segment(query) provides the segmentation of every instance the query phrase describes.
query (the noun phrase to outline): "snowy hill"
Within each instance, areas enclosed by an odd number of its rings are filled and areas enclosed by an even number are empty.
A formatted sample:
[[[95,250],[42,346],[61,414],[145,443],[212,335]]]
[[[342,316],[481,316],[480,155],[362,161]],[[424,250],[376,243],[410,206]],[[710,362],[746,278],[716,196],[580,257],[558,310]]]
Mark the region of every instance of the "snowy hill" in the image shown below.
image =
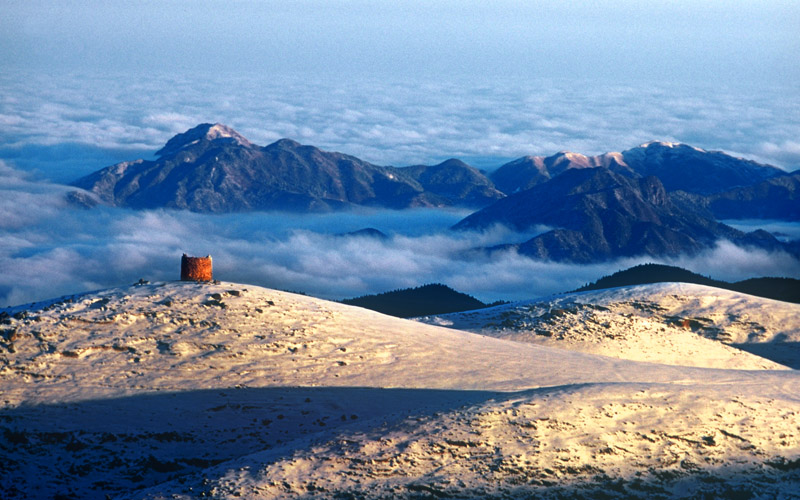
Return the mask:
[[[528,495],[634,497],[794,492],[800,484],[800,374],[768,362],[751,355],[729,356],[723,370],[639,362],[502,339],[389,317],[367,310],[248,285],[173,283],[141,284],[0,311],[0,451],[0,495],[4,498],[175,498],[338,498],[500,497]],[[758,305],[733,298],[717,321],[737,324],[730,310],[785,326],[771,340],[795,338],[798,306],[768,301]],[[692,288],[671,290],[663,286],[649,296],[669,311],[722,307]],[[641,291],[624,290],[597,292],[599,300],[626,301]],[[700,366],[704,349],[693,355]]]
[[[504,305],[488,309],[418,318],[422,322],[476,332],[495,337],[627,359],[677,365],[735,369],[780,369],[777,363],[796,368],[800,368],[800,306],[703,285],[680,283],[659,283],[587,292],[572,293],[535,301]]]

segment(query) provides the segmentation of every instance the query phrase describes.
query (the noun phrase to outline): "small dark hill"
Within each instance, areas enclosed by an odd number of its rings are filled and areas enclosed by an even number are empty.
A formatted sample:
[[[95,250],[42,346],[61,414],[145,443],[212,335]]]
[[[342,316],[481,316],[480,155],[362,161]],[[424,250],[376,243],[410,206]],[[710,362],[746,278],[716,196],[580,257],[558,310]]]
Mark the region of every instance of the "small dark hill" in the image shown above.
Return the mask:
[[[391,238],[385,233],[375,228],[368,227],[357,230],[349,232],[336,234],[336,236],[341,237],[356,237],[371,238],[379,240],[387,240]]]
[[[486,304],[468,295],[458,292],[443,284],[428,284],[420,287],[393,291],[374,295],[369,295],[340,301],[345,304],[361,307],[397,317],[406,318],[471,310],[487,307]]]
[[[618,287],[667,282],[677,282],[698,284],[717,287],[727,283],[709,278],[679,267],[650,263],[635,266],[625,270],[619,271],[609,276],[605,276],[574,291],[578,292],[596,290]]]
[[[800,280],[789,278],[767,277],[750,279],[733,283],[712,279],[679,267],[650,263],[632,267],[601,278],[593,283],[584,286],[574,291],[579,292],[645,284],[669,282],[691,283],[715,287],[762,297],[796,303],[800,303]]]
[[[730,285],[737,291],[753,295],[796,303],[800,303],[800,280],[789,278],[766,277],[764,278],[753,278],[746,280],[737,282]]]

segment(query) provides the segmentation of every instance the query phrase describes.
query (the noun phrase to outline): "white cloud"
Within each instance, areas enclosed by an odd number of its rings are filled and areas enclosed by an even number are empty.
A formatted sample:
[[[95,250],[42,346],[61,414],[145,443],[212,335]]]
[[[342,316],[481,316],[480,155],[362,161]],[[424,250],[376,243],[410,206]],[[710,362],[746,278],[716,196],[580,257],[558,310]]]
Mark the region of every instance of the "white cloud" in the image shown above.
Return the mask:
[[[783,276],[800,278],[800,261],[783,252],[769,252],[764,250],[739,247],[728,241],[719,241],[714,248],[701,253],[696,256],[665,260],[664,263],[681,266],[702,274],[726,281],[738,281],[754,277],[773,276]]]
[[[5,99],[0,100],[0,117],[4,117],[4,132],[0,139],[0,157],[11,158],[17,150],[31,146],[54,148],[68,144],[83,144],[85,149],[71,150],[69,161],[75,162],[93,148],[113,151],[113,162],[155,152],[172,136],[202,122],[223,122],[239,130],[255,143],[263,145],[283,137],[356,156],[378,164],[395,166],[434,162],[451,157],[474,159],[483,167],[495,167],[512,158],[530,154],[552,154],[563,149],[592,154],[625,149],[653,139],[680,141],[707,149],[728,151],[785,167],[797,167],[800,124],[793,118],[800,113],[800,96],[788,88],[740,89],[674,85],[588,83],[584,80],[480,80],[449,82],[390,81],[311,81],[285,76],[248,76],[207,75],[201,80],[163,74],[132,80],[126,76],[100,75],[54,79],[34,76],[9,75],[4,80]],[[20,166],[37,166],[35,157],[16,154]],[[91,157],[83,173],[105,166]],[[46,168],[55,169],[59,163],[51,161]]]
[[[360,79],[328,80],[284,76],[208,74],[199,79],[175,74],[58,76],[11,72],[0,75],[3,93],[0,97],[0,157],[28,171],[38,168],[52,178],[66,181],[115,162],[153,153],[175,134],[201,122],[224,122],[262,146],[285,136],[384,165],[430,164],[451,157],[462,157],[486,169],[527,154],[551,154],[564,149],[593,154],[623,149],[654,139],[681,141],[706,149],[725,150],[781,166],[799,167],[800,97],[790,87],[728,88],[628,82],[624,84],[600,83],[583,79],[518,79],[488,78],[388,81]],[[567,290],[647,259],[636,259],[590,266],[539,263],[509,252],[486,257],[468,250],[516,238],[500,229],[480,235],[434,235],[466,214],[459,212],[365,212],[307,217],[266,214],[211,216],[166,211],[134,212],[104,208],[87,211],[67,207],[62,197],[68,188],[44,182],[0,162],[0,305],[130,282],[140,279],[174,279],[180,253],[213,254],[220,278],[303,291],[332,299],[439,281],[487,300],[524,298]],[[796,262],[784,256],[747,251],[724,245],[694,258],[674,262],[723,280],[773,274],[799,276]],[[372,226],[394,235],[389,241],[360,242],[328,236],[331,227],[344,232]]]
[[[57,216],[60,211],[66,208],[67,204],[64,197],[69,188],[59,185],[37,180],[30,174],[11,168],[0,159],[0,230],[25,228],[38,224],[41,220]]]
[[[780,159],[781,163],[789,167],[793,170],[800,169],[800,142],[793,140],[785,140],[778,144],[771,142],[765,142],[760,145],[760,149],[755,153],[758,157],[765,158],[775,158]]]

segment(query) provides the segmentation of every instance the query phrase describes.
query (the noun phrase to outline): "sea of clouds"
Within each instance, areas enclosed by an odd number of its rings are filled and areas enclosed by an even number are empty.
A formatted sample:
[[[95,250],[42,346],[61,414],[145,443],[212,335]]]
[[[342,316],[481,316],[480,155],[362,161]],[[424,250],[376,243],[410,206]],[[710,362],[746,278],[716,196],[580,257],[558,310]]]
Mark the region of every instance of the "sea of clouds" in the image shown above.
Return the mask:
[[[338,299],[439,281],[485,301],[525,299],[565,291],[651,258],[628,259],[586,266],[533,261],[511,251],[488,256],[474,248],[523,241],[532,236],[497,228],[486,233],[452,233],[446,229],[466,215],[466,211],[373,211],[307,216],[278,214],[205,215],[174,211],[134,211],[105,207],[82,209],[66,204],[64,184],[112,163],[150,157],[172,136],[205,121],[229,124],[258,145],[286,137],[384,165],[431,164],[454,156],[487,170],[519,156],[569,150],[590,154],[626,149],[653,139],[685,142],[705,149],[721,150],[792,170],[800,166],[800,97],[785,88],[685,87],[675,84],[594,83],[590,80],[546,79],[514,81],[470,79],[431,81],[327,80],[251,74],[190,76],[163,74],[128,78],[120,74],[46,74],[19,70],[0,75],[0,306],[131,283],[139,279],[166,280],[177,278],[180,254],[213,255],[218,279],[261,285]],[[666,262],[729,281],[763,275],[800,276],[800,264],[786,255],[744,250],[722,241],[716,249],[694,257]],[[388,240],[373,240],[336,235],[372,226],[390,235]],[[774,229],[793,238],[797,227],[782,225]]]
[[[392,81],[324,79],[309,81],[300,77],[239,73],[232,75],[152,75],[131,79],[122,74],[47,75],[37,72],[11,71],[0,76],[0,158],[24,170],[38,169],[57,182],[67,182],[95,170],[120,161],[152,156],[169,138],[202,122],[220,122],[233,127],[256,144],[264,145],[285,137],[328,150],[346,153],[380,165],[431,164],[454,156],[488,170],[523,155],[550,155],[565,149],[590,155],[627,149],[651,140],[677,141],[712,150],[720,150],[791,170],[800,168],[800,96],[790,88],[765,85],[756,92],[750,87],[611,82],[594,82],[589,79],[531,79],[520,81],[443,78],[438,82],[396,79]]]

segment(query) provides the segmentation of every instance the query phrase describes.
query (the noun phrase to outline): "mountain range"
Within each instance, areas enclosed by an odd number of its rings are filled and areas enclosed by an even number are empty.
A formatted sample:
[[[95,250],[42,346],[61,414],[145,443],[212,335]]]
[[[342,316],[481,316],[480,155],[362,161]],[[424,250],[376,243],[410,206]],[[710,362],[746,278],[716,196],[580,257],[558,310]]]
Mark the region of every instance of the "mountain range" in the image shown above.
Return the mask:
[[[487,174],[454,158],[435,165],[417,165],[406,167],[379,166],[342,153],[329,152],[288,139],[282,139],[264,147],[256,145],[226,125],[205,123],[173,137],[156,153],[157,159],[125,162],[107,167],[75,181],[73,185],[91,192],[107,204],[135,208],[165,207],[215,213],[257,210],[328,210],[361,205],[401,208],[421,206],[438,207],[453,206],[484,207],[501,198],[548,182],[569,170],[601,168],[629,178],[658,177],[666,191],[702,195],[701,202],[715,212],[749,218],[762,212],[772,217],[798,219],[796,202],[800,171],[790,174],[778,168],[731,156],[721,152],[707,151],[687,145],[655,141],[622,152],[591,156],[563,151],[551,156],[526,156],[505,164]],[[729,206],[740,201],[745,202],[736,211]],[[764,201],[774,208],[763,209]]]
[[[578,169],[602,167],[616,173],[630,177],[640,177],[655,176],[659,178],[667,191],[682,191],[706,195],[725,192],[738,187],[749,186],[774,177],[783,176],[786,172],[778,168],[731,156],[723,152],[709,151],[683,144],[657,141],[653,141],[619,153],[608,153],[596,156],[590,156],[564,151],[550,157],[528,156],[515,160],[500,167],[488,176],[498,188],[508,194],[527,189],[547,181],[571,169]]]
[[[254,144],[233,129],[221,124],[202,124],[170,139],[152,161],[142,160],[120,163],[90,174],[73,183],[108,204],[138,209],[169,208],[214,213],[268,210],[297,211],[330,211],[362,206],[402,209],[414,207],[467,207],[479,210],[455,225],[456,229],[486,229],[499,223],[523,231],[546,225],[553,229],[526,241],[502,246],[536,258],[578,262],[593,262],[624,256],[648,255],[658,257],[697,253],[724,239],[739,245],[799,253],[798,245],[785,245],[763,230],[746,234],[717,221],[726,218],[771,218],[800,221],[800,171],[789,173],[775,167],[713,151],[707,151],[684,144],[652,142],[622,152],[589,156],[564,151],[550,157],[528,156],[510,162],[487,174],[455,158],[435,165],[399,167],[378,166],[354,157],[283,139],[263,147]],[[88,205],[85,191],[71,197]]]
[[[458,160],[450,160],[434,166],[417,166],[404,168],[380,167],[351,156],[303,145],[289,139],[283,139],[264,147],[255,145],[231,128],[220,124],[202,124],[169,140],[152,161],[139,160],[110,166],[78,180],[73,184],[92,192],[105,202],[114,205],[141,209],[162,207],[214,213],[261,210],[326,211],[361,205],[399,209],[413,207],[483,206],[504,196],[482,173]]]
[[[499,223],[524,232],[542,225],[554,228],[520,244],[501,246],[502,249],[514,248],[521,254],[544,259],[588,263],[624,256],[675,256],[695,253],[713,246],[721,238],[740,245],[777,250],[785,246],[765,230],[745,233],[718,222],[706,209],[686,203],[676,202],[657,177],[632,178],[616,173],[609,169],[597,167],[567,170],[550,181],[513,194],[467,217],[455,225],[455,229],[486,229]]]

